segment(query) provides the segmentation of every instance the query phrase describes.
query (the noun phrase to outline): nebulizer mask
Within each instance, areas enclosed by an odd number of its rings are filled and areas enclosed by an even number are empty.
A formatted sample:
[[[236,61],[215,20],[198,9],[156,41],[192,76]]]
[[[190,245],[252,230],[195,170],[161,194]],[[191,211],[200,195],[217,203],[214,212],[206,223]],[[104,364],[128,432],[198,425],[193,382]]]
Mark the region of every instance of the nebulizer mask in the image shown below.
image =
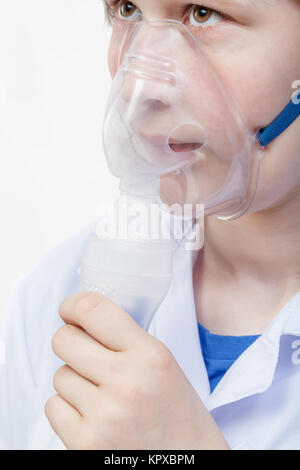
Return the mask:
[[[225,220],[238,218],[249,209],[256,192],[260,164],[261,150],[256,136],[249,131],[198,40],[184,24],[174,20],[148,21],[141,17],[136,21],[122,21],[122,42],[119,49],[118,70],[114,79],[107,106],[103,137],[105,155],[111,173],[120,179],[121,198],[126,196],[129,208],[141,202],[145,207],[160,206],[165,213],[173,207],[181,208],[184,218],[184,207],[188,206],[193,209],[189,213],[194,221],[199,217],[198,208],[203,216],[213,215]],[[102,293],[124,308],[144,329],[148,329],[154,314],[168,292],[172,278],[172,265],[174,246],[172,236],[140,239],[127,237],[102,237],[94,233],[90,239],[82,262],[81,271],[82,288]],[[116,202],[114,208],[108,218],[110,222],[118,218]]]

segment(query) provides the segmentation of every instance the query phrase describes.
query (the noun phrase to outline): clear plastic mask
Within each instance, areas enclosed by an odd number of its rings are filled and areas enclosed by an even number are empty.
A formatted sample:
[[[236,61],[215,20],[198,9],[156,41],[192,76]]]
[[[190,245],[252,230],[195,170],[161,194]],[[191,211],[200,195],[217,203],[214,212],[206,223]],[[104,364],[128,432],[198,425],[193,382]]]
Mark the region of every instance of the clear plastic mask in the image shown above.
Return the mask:
[[[123,34],[119,52],[118,67],[107,106],[104,130],[104,149],[111,172],[121,179],[121,185],[125,192],[148,193],[158,201],[170,205],[192,204],[196,215],[197,204],[204,205],[204,215],[214,214],[223,219],[229,219],[239,217],[248,210],[255,195],[259,171],[260,152],[255,135],[249,132],[214,68],[210,63],[198,41],[186,26],[176,20],[150,21],[141,18],[136,21],[122,21]]]

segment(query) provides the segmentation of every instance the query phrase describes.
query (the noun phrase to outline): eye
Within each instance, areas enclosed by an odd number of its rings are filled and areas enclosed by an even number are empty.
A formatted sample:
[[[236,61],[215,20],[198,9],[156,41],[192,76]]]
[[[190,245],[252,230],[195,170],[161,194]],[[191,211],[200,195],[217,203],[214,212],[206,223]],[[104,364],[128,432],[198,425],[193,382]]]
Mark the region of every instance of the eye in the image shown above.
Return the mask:
[[[118,9],[119,17],[124,20],[131,20],[136,19],[139,14],[139,10],[138,9],[132,2],[128,1],[122,0]]]
[[[195,5],[191,7],[189,18],[190,25],[196,27],[211,26],[219,22],[223,17],[223,15],[212,9],[204,6]]]

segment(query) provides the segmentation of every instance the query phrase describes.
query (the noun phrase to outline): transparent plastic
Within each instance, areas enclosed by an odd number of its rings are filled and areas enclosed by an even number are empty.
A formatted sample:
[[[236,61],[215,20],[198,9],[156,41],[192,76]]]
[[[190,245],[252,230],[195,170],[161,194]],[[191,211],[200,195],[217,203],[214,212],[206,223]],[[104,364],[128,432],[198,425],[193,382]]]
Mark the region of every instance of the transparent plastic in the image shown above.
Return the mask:
[[[103,228],[109,224],[110,219],[114,219],[117,209],[115,208],[106,219],[101,219],[96,230],[90,237],[81,264],[81,280],[82,290],[93,291],[106,296],[125,310],[146,331],[149,327],[154,314],[166,296],[172,282],[173,266],[174,241],[172,238],[166,239],[161,238],[153,239],[136,239],[130,237],[123,239],[105,237]],[[138,202],[139,198],[130,198],[129,199],[129,208]],[[150,200],[143,202],[149,207]]]

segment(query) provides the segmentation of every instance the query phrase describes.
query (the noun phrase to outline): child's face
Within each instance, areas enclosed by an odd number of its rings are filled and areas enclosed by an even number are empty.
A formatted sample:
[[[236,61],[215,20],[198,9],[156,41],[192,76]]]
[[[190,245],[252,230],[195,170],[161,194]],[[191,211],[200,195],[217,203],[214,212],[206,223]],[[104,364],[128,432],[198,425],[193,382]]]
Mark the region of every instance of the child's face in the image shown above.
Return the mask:
[[[237,107],[249,130],[255,135],[258,129],[268,126],[288,103],[296,91],[291,87],[295,81],[300,80],[300,0],[206,0],[203,5],[192,6],[188,0],[138,0],[134,2],[106,0],[113,7],[116,20],[113,26],[113,31],[109,53],[109,65],[112,78],[116,73],[120,47],[123,31],[121,24],[125,21],[133,20],[138,11],[146,18],[150,20],[175,19],[183,23],[190,29],[201,45],[210,62],[214,67]],[[262,162],[258,194],[250,212],[271,208],[300,197],[300,118],[289,129],[266,149]],[[196,67],[195,76],[190,78],[195,87],[197,87]],[[193,66],[187,72],[193,76]],[[189,93],[194,94],[196,88],[191,88]]]

